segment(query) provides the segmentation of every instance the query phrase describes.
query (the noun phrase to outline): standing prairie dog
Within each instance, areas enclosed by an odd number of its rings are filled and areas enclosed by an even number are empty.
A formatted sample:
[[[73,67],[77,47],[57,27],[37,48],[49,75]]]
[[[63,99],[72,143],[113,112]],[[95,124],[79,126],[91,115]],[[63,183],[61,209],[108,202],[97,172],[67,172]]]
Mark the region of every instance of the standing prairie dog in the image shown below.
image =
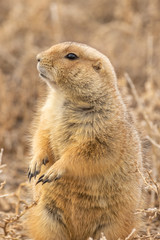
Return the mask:
[[[137,133],[129,117],[117,87],[117,79],[113,68],[108,58],[96,50],[86,45],[72,42],[66,42],[53,46],[48,50],[41,53],[37,56],[38,63],[37,67],[40,77],[46,81],[49,86],[49,92],[45,103],[41,109],[33,138],[32,145],[33,156],[29,168],[29,180],[39,174],[39,178],[33,191],[38,199],[38,204],[30,210],[30,214],[28,223],[31,235],[34,240],[87,240],[89,237],[98,240],[103,232],[108,240],[116,240],[119,238],[123,239],[129,235],[133,228],[137,229],[139,222],[138,216],[134,213],[140,204],[141,198],[141,190],[142,182],[137,170],[137,166],[142,170],[142,163],[141,144]]]

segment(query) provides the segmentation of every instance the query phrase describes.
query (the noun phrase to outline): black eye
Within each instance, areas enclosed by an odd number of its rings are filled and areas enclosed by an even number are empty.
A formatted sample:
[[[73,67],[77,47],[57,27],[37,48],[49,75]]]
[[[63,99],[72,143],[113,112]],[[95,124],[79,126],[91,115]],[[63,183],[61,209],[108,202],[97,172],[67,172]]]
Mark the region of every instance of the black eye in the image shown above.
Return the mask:
[[[67,58],[71,60],[74,60],[78,58],[78,56],[77,55],[73,53],[70,53],[66,55],[65,58]]]

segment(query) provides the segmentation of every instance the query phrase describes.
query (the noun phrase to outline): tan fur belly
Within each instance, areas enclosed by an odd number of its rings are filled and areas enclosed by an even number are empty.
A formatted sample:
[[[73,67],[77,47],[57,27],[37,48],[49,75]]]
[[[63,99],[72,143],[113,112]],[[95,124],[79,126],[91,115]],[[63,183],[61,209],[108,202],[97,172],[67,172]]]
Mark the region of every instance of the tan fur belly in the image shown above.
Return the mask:
[[[55,224],[56,222],[62,226],[67,232],[71,239],[75,240],[86,240],[90,237],[95,237],[97,233],[104,229],[108,229],[108,231],[112,231],[112,228],[115,229],[115,224],[117,224],[117,234],[119,234],[120,226],[126,225],[126,228],[132,227],[132,223],[128,221],[128,217],[134,209],[135,207],[132,203],[129,196],[125,199],[125,195],[121,192],[111,191],[110,186],[107,190],[107,185],[95,184],[91,187],[89,180],[82,180],[74,181],[71,179],[61,179],[54,183],[44,185],[45,189],[45,193],[50,193],[47,195],[42,195],[40,200],[43,206],[44,215],[45,214],[49,220],[49,222]],[[101,183],[105,180],[101,180],[99,182]],[[112,191],[114,187],[112,186]]]

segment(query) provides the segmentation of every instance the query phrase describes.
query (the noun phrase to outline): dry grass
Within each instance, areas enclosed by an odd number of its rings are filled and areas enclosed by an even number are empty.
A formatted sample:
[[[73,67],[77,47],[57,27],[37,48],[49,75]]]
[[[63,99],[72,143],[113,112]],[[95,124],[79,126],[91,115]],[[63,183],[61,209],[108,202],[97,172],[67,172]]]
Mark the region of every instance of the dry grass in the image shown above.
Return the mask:
[[[74,41],[86,43],[100,50],[110,58],[117,72],[119,87],[124,98],[127,103],[134,118],[143,140],[144,150],[144,162],[147,169],[145,174],[140,173],[145,183],[146,201],[146,208],[137,210],[137,214],[140,214],[145,217],[145,225],[143,230],[135,239],[160,239],[160,134],[160,81],[159,77],[160,61],[160,0],[92,0],[85,1],[61,0],[57,1],[45,0],[37,1],[39,0],[1,0],[0,5],[0,82],[1,89],[0,94],[0,148],[4,148],[3,159],[1,150],[0,160],[0,239],[27,239],[23,226],[23,217],[28,209],[34,205],[31,200],[28,194],[28,186],[26,174],[28,165],[27,158],[27,130],[32,119],[38,98],[44,94],[46,88],[40,81],[37,76],[35,56],[40,51],[47,48],[52,45],[64,41]]]

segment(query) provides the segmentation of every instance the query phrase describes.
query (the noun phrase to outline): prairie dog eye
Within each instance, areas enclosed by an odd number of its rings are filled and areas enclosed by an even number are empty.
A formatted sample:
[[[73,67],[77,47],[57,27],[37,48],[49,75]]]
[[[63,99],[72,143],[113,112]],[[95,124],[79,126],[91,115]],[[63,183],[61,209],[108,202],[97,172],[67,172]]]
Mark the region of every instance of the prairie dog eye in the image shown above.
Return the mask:
[[[74,60],[78,58],[78,56],[77,55],[73,53],[70,53],[66,55],[65,58],[68,58],[70,60]]]

